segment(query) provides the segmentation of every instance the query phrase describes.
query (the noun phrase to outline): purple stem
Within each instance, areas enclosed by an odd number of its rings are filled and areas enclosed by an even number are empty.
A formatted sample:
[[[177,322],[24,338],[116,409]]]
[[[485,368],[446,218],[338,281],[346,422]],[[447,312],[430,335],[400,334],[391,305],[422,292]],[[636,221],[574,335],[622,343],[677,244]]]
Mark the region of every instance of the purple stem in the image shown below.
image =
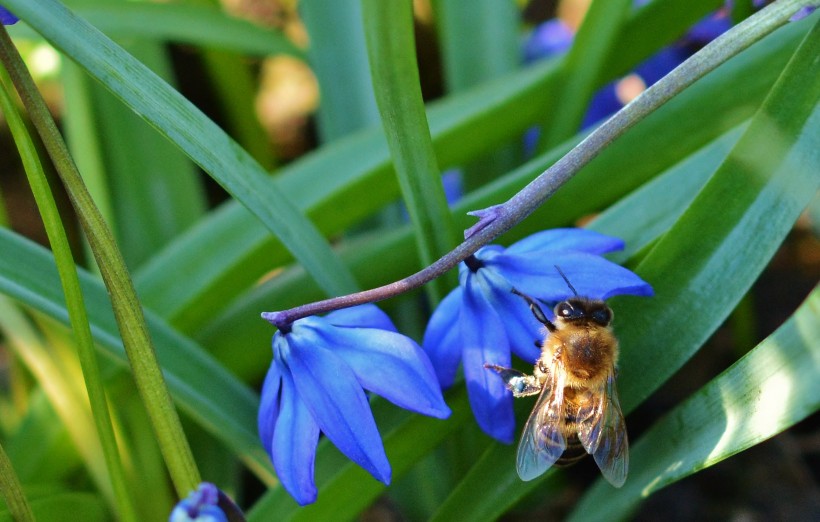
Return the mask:
[[[405,278],[377,288],[315,302],[282,311],[261,313],[262,318],[280,328],[285,327],[302,318],[344,308],[383,300],[416,288],[444,274],[483,246],[510,229],[529,215],[610,144],[638,122],[702,77],[787,22],[798,11],[817,2],[805,0],[782,0],[773,3],[720,36],[652,86],[596,129],[580,143],[505,203],[469,213],[480,218],[478,223],[465,231],[465,240],[453,250],[425,268]]]

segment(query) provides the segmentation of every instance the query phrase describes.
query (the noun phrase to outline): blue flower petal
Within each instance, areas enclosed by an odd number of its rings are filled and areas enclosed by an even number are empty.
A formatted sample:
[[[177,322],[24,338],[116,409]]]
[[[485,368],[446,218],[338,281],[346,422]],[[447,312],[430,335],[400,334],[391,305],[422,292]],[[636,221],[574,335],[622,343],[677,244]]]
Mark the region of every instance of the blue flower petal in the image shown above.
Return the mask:
[[[458,325],[460,311],[462,304],[463,289],[459,286],[443,299],[430,318],[423,340],[423,347],[430,359],[441,387],[446,388],[450,387],[454,382],[458,366],[461,361],[462,347]]]
[[[476,279],[489,303],[497,313],[506,331],[510,347],[516,355],[529,363],[533,364],[540,355],[540,349],[535,345],[535,341],[544,338],[543,326],[536,320],[524,299],[512,293],[512,286],[499,274],[494,269],[480,269],[476,275]]]
[[[263,446],[268,454],[272,454],[272,443],[275,424],[279,416],[280,391],[281,391],[282,376],[278,367],[278,363],[274,359],[268,371],[261,390],[261,399],[258,414],[258,431]]]
[[[219,490],[211,483],[204,482],[199,484],[198,488],[176,504],[169,517],[169,522],[228,522],[228,518],[221,508],[217,505],[219,501]]]
[[[562,20],[557,18],[553,18],[542,23],[534,29],[524,45],[524,57],[525,63],[531,63],[537,60],[548,58],[565,51],[571,46],[574,36],[573,30]]]
[[[365,304],[335,311],[328,314],[322,319],[328,323],[338,327],[375,328],[396,332],[397,330],[389,316],[375,305],[371,304]]]
[[[549,302],[558,302],[574,295],[554,266],[559,266],[580,296],[599,299],[607,299],[614,295],[627,294],[645,296],[653,295],[652,287],[631,271],[596,255],[579,252],[555,252],[544,258],[503,254],[495,257],[488,265],[500,271],[507,280],[520,291],[538,299]]]
[[[497,440],[507,443],[513,442],[515,423],[513,412],[512,396],[499,377],[484,367],[485,364],[494,364],[506,367],[512,366],[509,343],[504,326],[499,317],[485,297],[478,285],[471,281],[473,274],[469,273],[464,284],[464,304],[460,318],[461,341],[464,347],[463,352],[464,373],[467,386],[469,401],[477,422],[483,431]]]
[[[0,6],[0,24],[5,25],[12,25],[19,21],[19,19],[4,7]]]
[[[579,251],[594,254],[601,254],[623,249],[624,243],[621,239],[605,235],[591,230],[580,228],[564,228],[562,229],[552,229],[533,234],[515,243],[505,250],[507,254],[532,254],[538,251]]]
[[[445,403],[433,368],[425,352],[411,339],[398,333],[368,328],[346,328],[330,332],[317,330],[317,334],[325,338],[328,344],[332,343],[334,352],[348,364],[362,386],[401,407],[419,413],[439,418],[447,418],[451,412]]]
[[[317,496],[317,491],[314,480],[314,463],[319,434],[319,426],[310,412],[297,393],[297,387],[289,373],[285,372],[282,379],[280,412],[273,435],[271,457],[278,477],[283,486],[301,506],[314,502]]]
[[[354,373],[343,360],[331,350],[322,346],[323,340],[300,321],[296,323],[289,337],[291,351],[286,356],[299,395],[315,419],[321,430],[345,455],[368,471],[376,478],[386,484],[390,482],[391,470],[368,401]]]

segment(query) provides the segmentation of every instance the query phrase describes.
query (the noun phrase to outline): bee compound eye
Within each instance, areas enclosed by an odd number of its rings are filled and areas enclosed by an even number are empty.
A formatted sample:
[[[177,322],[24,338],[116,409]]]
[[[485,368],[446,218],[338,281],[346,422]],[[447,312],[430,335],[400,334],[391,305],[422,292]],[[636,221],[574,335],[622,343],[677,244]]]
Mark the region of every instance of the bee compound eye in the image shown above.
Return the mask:
[[[612,319],[612,312],[608,309],[605,308],[597,310],[592,313],[592,319],[597,323],[603,325],[607,325]]]
[[[565,301],[559,304],[556,309],[556,315],[565,318],[569,318],[573,317],[577,315],[576,311],[573,306],[569,303]]]

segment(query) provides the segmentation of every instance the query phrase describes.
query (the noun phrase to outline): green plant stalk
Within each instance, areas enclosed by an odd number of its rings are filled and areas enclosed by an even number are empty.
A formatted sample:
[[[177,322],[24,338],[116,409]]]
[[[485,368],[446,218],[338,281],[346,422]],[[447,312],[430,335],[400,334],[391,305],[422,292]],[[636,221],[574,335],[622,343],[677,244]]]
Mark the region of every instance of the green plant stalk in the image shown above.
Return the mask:
[[[116,500],[120,518],[125,521],[138,520],[127,484],[114,433],[102,378],[94,351],[94,345],[76,268],[58,210],[34,145],[22,119],[15,107],[7,88],[12,85],[5,68],[0,68],[0,83],[5,87],[0,89],[0,104],[16,143],[54,254],[61,281],[76,344],[78,356],[81,365],[95,424],[105,458]]]
[[[6,504],[13,519],[18,522],[34,522],[35,519],[16,473],[2,445],[0,445],[0,490],[5,500]]]
[[[138,389],[149,415],[171,477],[179,496],[183,497],[196,488],[200,480],[199,473],[164,381],[146,325],[142,309],[123,259],[110,231],[89,194],[60,134],[22,59],[3,27],[0,31],[0,60],[5,66],[45,146],[68,193],[93,252],[110,297],[114,313]]]
[[[452,248],[456,237],[451,216],[447,204],[434,151],[421,92],[413,35],[412,4],[409,0],[365,0],[362,4],[362,12],[374,91],[403,197],[415,229],[420,258],[423,265],[429,265]],[[448,286],[442,281],[428,288],[429,295],[436,304],[442,298]]]
[[[304,317],[380,300],[414,289],[444,274],[483,246],[513,227],[532,213],[578,172],[602,152],[606,147],[655,110],[710,72],[784,24],[802,8],[818,5],[818,0],[778,0],[719,37],[652,86],[590,134],[580,143],[505,203],[470,213],[480,218],[479,222],[465,232],[465,241],[448,253],[422,270],[403,279],[369,290],[312,303],[282,311],[261,313],[262,317],[273,324],[285,324]]]
[[[597,86],[597,80],[608,56],[608,52],[618,37],[632,7],[632,0],[595,0],[589,7],[571,48],[562,59],[559,75],[560,80],[555,84],[552,93],[551,108],[547,123],[543,128],[539,146],[541,153],[548,150],[574,135],[578,130]]]

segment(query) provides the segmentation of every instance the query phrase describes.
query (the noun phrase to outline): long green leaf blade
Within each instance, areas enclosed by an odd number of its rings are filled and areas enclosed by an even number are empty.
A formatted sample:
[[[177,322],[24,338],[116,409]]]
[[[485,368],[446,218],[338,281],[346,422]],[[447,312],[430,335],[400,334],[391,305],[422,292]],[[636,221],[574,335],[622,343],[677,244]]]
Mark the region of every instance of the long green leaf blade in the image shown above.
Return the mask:
[[[107,0],[93,2],[85,1],[76,7],[76,13],[110,37],[116,39],[136,38],[175,42],[199,46],[209,49],[220,49],[260,56],[283,54],[304,60],[304,52],[280,32],[262,27],[251,22],[230,16],[213,7],[188,3],[119,2],[113,3]],[[13,27],[12,35],[24,38],[37,38],[38,34],[24,27]]]
[[[759,274],[817,189],[820,181],[812,170],[819,160],[820,108],[817,104],[817,67],[806,63],[810,55],[803,48],[802,60],[797,68],[793,60],[777,82],[765,104],[730,155],[674,226],[665,234],[637,269],[638,274],[654,286],[657,296],[644,300],[619,297],[611,301],[617,318],[615,326],[622,347],[619,386],[624,413],[628,413],[684,363],[722,322]],[[470,513],[471,520],[492,520],[546,480],[547,476],[509,488],[475,488],[460,496],[453,495],[441,508],[442,512],[459,512],[457,508],[469,509],[471,496],[495,497],[492,510]],[[512,454],[507,447],[495,445],[487,451],[492,455]],[[510,468],[498,471],[501,483],[506,483],[503,475],[516,473],[510,458]],[[768,146],[774,129],[781,138],[774,147]],[[478,464],[464,480],[484,472]],[[760,154],[766,157],[762,164],[751,160]]]
[[[287,198],[270,183],[265,172],[249,155],[188,101],[159,78],[97,30],[79,18],[55,0],[11,0],[6,3],[10,9],[44,35],[50,42],[84,67],[134,110],[178,146],[269,228],[319,282],[328,294],[344,294],[356,289],[356,283],[315,228]]]
[[[276,484],[271,464],[258,439],[256,431],[256,411],[258,407],[258,396],[219,365],[195,343],[172,329],[159,316],[145,309],[146,319],[167,384],[177,402],[190,416],[238,454],[255,474],[268,484]],[[5,252],[0,258],[0,291],[64,323],[68,322],[53,259],[46,250],[6,229],[0,228],[0,251]],[[125,354],[105,288],[98,279],[83,271],[78,271],[94,338],[103,352],[121,365],[127,364]]]
[[[720,133],[749,117],[773,82],[778,69],[806,29],[802,23],[786,27],[708,76],[639,126],[646,132],[632,131],[614,144],[521,226],[538,222],[544,227],[565,225],[583,214],[598,211],[602,204],[590,201],[590,186],[613,188],[611,198],[632,188]],[[134,278],[146,303],[185,331],[192,331],[206,324],[215,307],[223,306],[270,269],[271,264],[287,263],[290,257],[245,210],[232,203],[218,210],[160,254]],[[375,131],[360,133],[323,148],[281,171],[280,188],[328,234],[337,233],[383,206],[398,194],[398,187],[389,169],[389,155],[383,136]],[[539,93],[548,86],[556,70],[548,64],[542,68],[532,68],[441,102],[430,108],[430,126],[441,167],[457,164],[500,144],[535,121],[540,107]],[[484,198],[467,210],[486,207],[504,200],[558,158],[550,155],[546,161],[516,170],[505,182],[489,185],[480,192]],[[744,77],[744,88],[731,97],[724,96],[737,77]],[[504,113],[520,114],[522,121],[514,129],[508,128]],[[363,190],[370,196],[365,202],[353,196]],[[189,256],[189,251],[210,252],[209,256]],[[322,175],[332,170],[332,177]]]
[[[413,34],[412,3],[404,0],[366,0],[361,4],[374,92],[404,201],[416,231],[416,239],[421,265],[428,265],[449,251],[457,243],[433,147],[422,97]],[[438,302],[444,295],[447,287],[445,278],[426,287],[433,302]]]
[[[818,286],[785,324],[736,363],[658,421],[631,449],[631,475],[622,489],[615,490],[600,480],[586,493],[573,512],[569,520],[624,520],[640,501],[662,488],[725,459],[781,432],[820,409],[820,386],[816,377],[820,371],[820,291]]]

